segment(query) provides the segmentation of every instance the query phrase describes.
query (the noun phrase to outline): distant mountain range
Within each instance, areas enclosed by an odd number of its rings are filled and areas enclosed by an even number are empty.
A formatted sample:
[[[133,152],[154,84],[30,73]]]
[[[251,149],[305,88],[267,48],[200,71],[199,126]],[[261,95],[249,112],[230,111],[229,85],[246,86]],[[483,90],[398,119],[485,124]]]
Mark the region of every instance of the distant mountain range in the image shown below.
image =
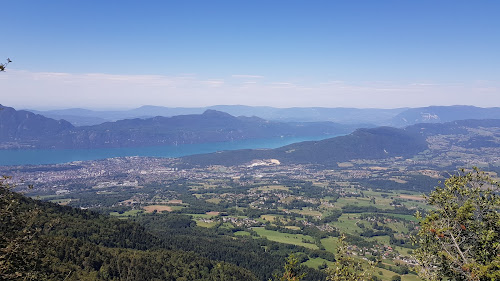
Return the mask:
[[[294,137],[347,134],[356,129],[357,125],[343,125],[330,122],[277,122],[269,121],[256,117],[236,117],[223,112],[212,110],[207,110],[202,114],[181,115],[172,117],[163,117],[159,116],[145,119],[129,119],[112,122],[107,122],[97,125],[76,127],[63,119],[59,121],[26,111],[5,107],[0,112],[0,147],[4,149],[15,148],[98,148],[131,147],[186,144],[217,142],[250,139],[257,139],[279,137]]]
[[[186,156],[181,159],[185,164],[205,166],[210,165],[225,165],[229,166],[247,164],[257,160],[275,159],[284,164],[314,164],[329,167],[336,167],[338,162],[342,162],[354,159],[380,159],[392,157],[411,157],[428,148],[427,137],[442,134],[452,134],[457,135],[456,144],[464,147],[471,148],[498,147],[500,136],[480,135],[462,140],[458,136],[467,134],[470,130],[474,130],[483,127],[500,127],[500,119],[490,119],[488,120],[465,120],[436,124],[417,124],[401,129],[389,127],[382,127],[367,129],[359,129],[348,135],[336,137],[319,141],[311,141],[296,143],[276,149],[244,150],[228,151],[206,154]]]
[[[441,123],[459,120],[476,119],[500,119],[500,108],[496,107],[492,108],[482,108],[471,106],[462,106],[434,106],[408,109],[398,114],[391,119],[390,124],[396,127],[401,127],[421,123]]]
[[[64,119],[76,126],[92,125],[124,119],[139,118],[149,118],[159,116],[169,117],[178,115],[201,114],[207,110],[213,110],[225,112],[234,116],[256,116],[268,120],[284,122],[320,122],[327,121],[348,124],[353,124],[366,123],[375,124],[382,123],[393,117],[405,109],[367,109],[345,108],[321,108],[317,107],[309,108],[277,108],[261,106],[225,105],[216,105],[216,106],[192,108],[151,106],[144,106],[135,109],[119,111],[95,111],[77,108],[45,111],[27,110],[39,114],[55,119]]]
[[[308,107],[282,108],[259,106],[228,105],[216,105],[216,106],[193,108],[150,106],[145,106],[135,109],[119,111],[95,111],[76,108],[70,109],[43,111],[28,110],[54,119],[64,119],[76,126],[94,125],[123,119],[140,118],[144,119],[159,116],[169,117],[178,115],[201,114],[207,110],[215,110],[225,112],[234,116],[256,116],[268,120],[286,122],[315,122],[328,121],[346,124],[371,124],[379,126],[387,126],[402,127],[419,123],[439,123],[457,120],[474,119],[500,119],[500,108],[482,108],[470,106],[435,106],[416,108],[379,109],[335,108]]]

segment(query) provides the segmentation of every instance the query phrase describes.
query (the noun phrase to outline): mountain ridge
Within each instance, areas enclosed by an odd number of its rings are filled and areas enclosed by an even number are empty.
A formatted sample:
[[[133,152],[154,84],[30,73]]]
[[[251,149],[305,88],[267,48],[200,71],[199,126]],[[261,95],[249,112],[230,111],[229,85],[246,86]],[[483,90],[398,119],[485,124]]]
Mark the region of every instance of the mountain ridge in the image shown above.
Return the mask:
[[[358,158],[369,159],[377,159],[391,157],[405,156],[407,157],[427,149],[427,145],[424,137],[416,132],[408,131],[401,129],[389,127],[378,127],[376,128],[364,128],[358,129],[349,135],[336,137],[318,141],[309,141],[296,143],[275,149],[259,150],[247,150],[227,151],[208,154],[187,156],[182,158],[186,164],[195,165],[241,165],[257,159],[277,159],[280,163],[291,164],[317,164],[327,166],[335,166],[340,162]]]
[[[14,148],[98,148],[133,147],[205,143],[264,138],[307,136],[334,135],[350,133],[354,130],[356,126],[350,125],[343,125],[331,122],[293,122],[289,123],[270,121],[255,117],[236,117],[224,112],[213,110],[207,110],[201,114],[193,114],[168,117],[158,116],[146,119],[137,118],[120,120],[113,122],[107,122],[97,125],[76,127],[63,120],[56,120],[24,111],[17,111],[13,108],[6,107],[0,113],[0,127],[5,133],[0,134],[0,147],[5,149]],[[25,124],[31,124],[38,129],[23,129]]]
[[[383,126],[404,127],[418,123],[427,122],[431,123],[470,119],[500,119],[500,108],[496,107],[484,108],[480,107],[460,105],[444,106],[432,106],[413,108],[406,107],[390,109],[368,108],[351,108],[335,107],[331,108],[321,107],[302,107],[280,108],[265,106],[228,105],[218,105],[202,107],[170,107],[146,105],[134,109],[124,110],[97,111],[79,108],[43,111],[28,110],[55,119],[64,119],[76,126],[94,125],[122,119],[141,118],[149,118],[157,116],[169,117],[178,115],[195,114],[201,114],[207,110],[215,110],[225,112],[235,116],[256,116],[270,121],[293,122],[314,122],[327,121],[346,124],[373,124],[377,126]]]

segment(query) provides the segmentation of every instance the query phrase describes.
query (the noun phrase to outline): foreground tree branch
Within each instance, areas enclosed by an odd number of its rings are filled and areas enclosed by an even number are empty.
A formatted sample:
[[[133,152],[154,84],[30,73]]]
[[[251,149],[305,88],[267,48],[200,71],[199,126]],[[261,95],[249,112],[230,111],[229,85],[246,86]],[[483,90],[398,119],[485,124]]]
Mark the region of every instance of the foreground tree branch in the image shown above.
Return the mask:
[[[13,61],[10,60],[10,58],[7,58],[6,63],[0,63],[0,72],[5,71],[6,66]]]
[[[427,198],[428,203],[435,208],[423,218],[418,214],[421,226],[416,241],[420,247],[415,252],[415,257],[419,263],[421,277],[427,280],[439,280],[446,278],[453,280],[500,280],[500,184],[475,167],[472,171],[467,172],[463,170],[457,175],[451,177],[445,181],[443,187],[437,187]]]

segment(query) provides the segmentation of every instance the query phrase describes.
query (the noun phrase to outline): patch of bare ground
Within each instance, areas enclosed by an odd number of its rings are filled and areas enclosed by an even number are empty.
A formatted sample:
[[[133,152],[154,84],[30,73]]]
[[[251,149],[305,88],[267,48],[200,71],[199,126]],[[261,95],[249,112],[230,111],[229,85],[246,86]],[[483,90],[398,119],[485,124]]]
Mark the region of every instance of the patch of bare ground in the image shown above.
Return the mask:
[[[406,199],[408,199],[421,201],[425,201],[425,198],[421,197],[423,196],[411,195],[406,195],[402,194],[398,196],[401,198]]]

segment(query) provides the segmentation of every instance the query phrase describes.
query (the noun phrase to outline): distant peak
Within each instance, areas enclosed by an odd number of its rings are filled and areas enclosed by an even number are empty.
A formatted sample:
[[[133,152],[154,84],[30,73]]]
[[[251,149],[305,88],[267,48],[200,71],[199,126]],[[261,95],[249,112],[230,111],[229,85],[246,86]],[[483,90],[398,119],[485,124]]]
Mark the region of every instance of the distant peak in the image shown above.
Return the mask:
[[[233,116],[225,112],[215,110],[211,109],[207,109],[202,115],[208,116],[212,116],[229,117],[233,117]]]

